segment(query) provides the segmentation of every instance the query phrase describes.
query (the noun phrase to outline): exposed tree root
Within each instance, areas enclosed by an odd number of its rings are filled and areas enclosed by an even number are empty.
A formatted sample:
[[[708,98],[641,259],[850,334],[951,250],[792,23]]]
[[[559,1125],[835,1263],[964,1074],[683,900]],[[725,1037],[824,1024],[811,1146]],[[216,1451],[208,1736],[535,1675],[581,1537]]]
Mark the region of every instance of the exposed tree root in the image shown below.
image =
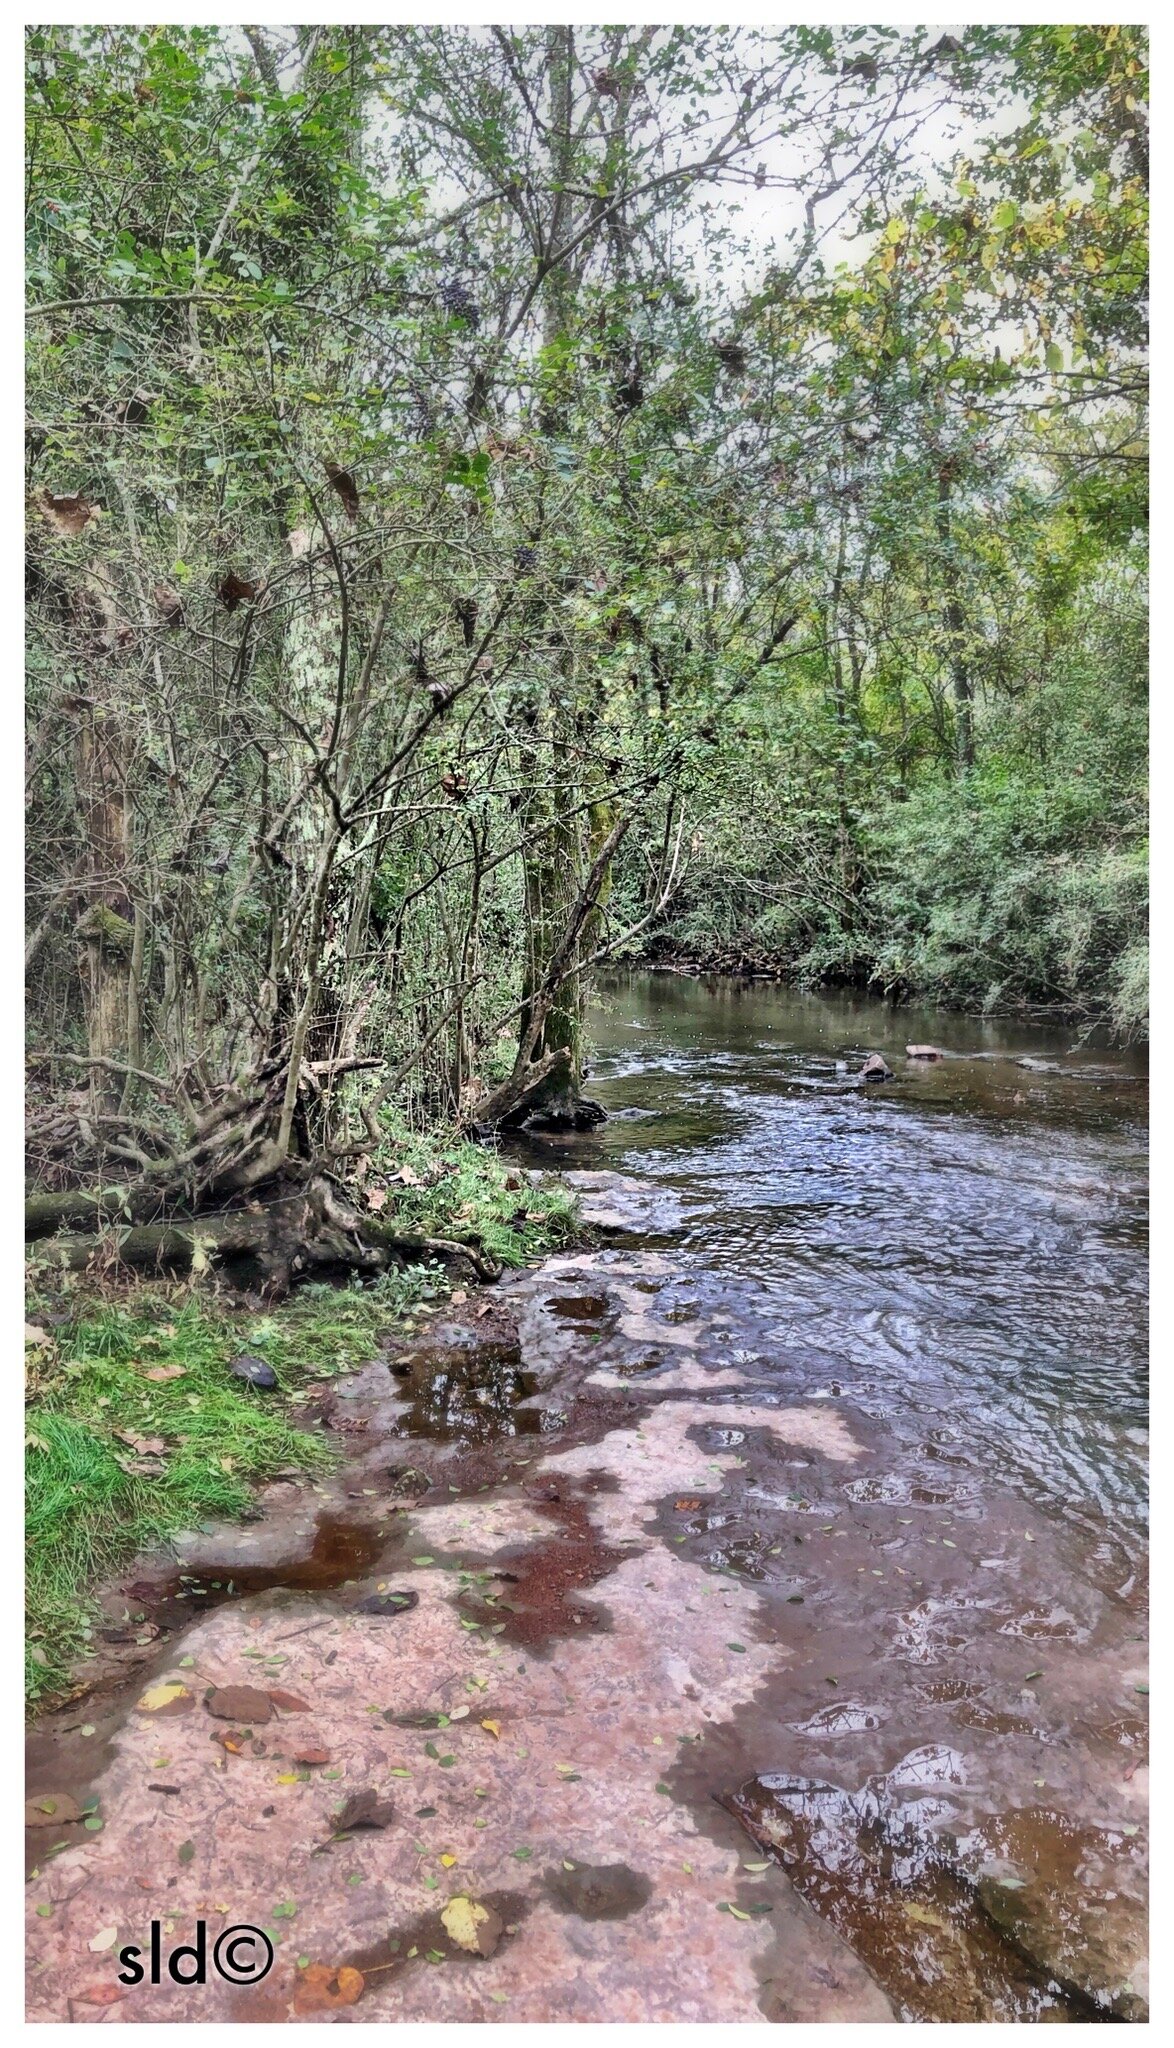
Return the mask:
[[[429,1258],[467,1270],[484,1282],[498,1279],[501,1269],[476,1243],[434,1237],[357,1213],[340,1188],[323,1174],[239,1209],[147,1222],[128,1221],[110,1196],[31,1198],[25,1233],[41,1240],[41,1257],[74,1272],[101,1265],[164,1274],[214,1272],[234,1288],[281,1300],[299,1280],[357,1273],[373,1277],[393,1266]],[[101,1226],[89,1232],[49,1235],[53,1222],[80,1220]]]

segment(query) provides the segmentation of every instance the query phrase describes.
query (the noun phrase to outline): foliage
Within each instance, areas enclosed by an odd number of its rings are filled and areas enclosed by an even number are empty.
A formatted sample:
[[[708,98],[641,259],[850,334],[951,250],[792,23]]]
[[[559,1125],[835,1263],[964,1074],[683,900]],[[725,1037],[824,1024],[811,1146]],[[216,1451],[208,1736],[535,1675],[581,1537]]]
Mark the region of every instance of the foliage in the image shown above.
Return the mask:
[[[1052,999],[1137,1016],[1138,949],[1137,873],[1145,501],[1146,37],[1137,27],[822,28],[325,26],[297,29],[42,27],[29,31],[30,1017],[47,1087],[60,1099],[82,1073],[92,1156],[148,1188],[173,1160],[175,1199],[220,1200],[307,1159],[347,1169],[383,1128],[499,1122],[527,1102],[574,1112],[582,1070],[582,1006],[593,963],[665,926],[740,934],[807,978],[839,973],[962,1000]],[[978,876],[952,821],[966,817],[997,871]],[[767,244],[739,209],[769,203],[778,226]]]

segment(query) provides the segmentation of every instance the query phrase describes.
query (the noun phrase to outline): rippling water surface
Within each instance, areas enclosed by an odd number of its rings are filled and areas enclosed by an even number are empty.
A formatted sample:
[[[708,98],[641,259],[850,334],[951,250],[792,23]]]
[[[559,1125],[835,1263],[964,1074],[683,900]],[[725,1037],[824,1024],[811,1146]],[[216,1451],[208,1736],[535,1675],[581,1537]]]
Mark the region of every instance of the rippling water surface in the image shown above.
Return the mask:
[[[612,1114],[597,1134],[551,1150],[665,1182],[685,1201],[685,1254],[702,1295],[724,1295],[745,1339],[769,1348],[787,1393],[826,1391],[915,1434],[945,1462],[975,1463],[1087,1528],[1110,1523],[1130,1565],[1135,1564],[1145,1505],[1146,1339],[1146,1087],[1143,1055],[1074,1044],[1075,1033],[654,972],[618,979],[602,991],[591,1022],[595,1056],[590,1085]],[[879,1049],[895,1071],[892,1082],[864,1087],[855,1078],[863,1053]],[[948,1057],[930,1065],[907,1060],[903,1046],[918,1041],[942,1046]]]

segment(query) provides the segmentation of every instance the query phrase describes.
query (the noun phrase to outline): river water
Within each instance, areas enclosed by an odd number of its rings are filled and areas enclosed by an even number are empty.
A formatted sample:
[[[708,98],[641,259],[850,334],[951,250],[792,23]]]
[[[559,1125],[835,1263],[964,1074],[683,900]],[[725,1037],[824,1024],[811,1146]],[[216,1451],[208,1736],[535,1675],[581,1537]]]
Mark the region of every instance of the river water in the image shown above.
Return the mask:
[[[589,1087],[611,1112],[598,1134],[563,1151],[659,1181],[682,1197],[686,1219],[678,1254],[700,1279],[736,1290],[793,1393],[830,1391],[920,1440],[931,1429],[956,1458],[973,1459],[1052,1512],[1119,1547],[1126,1577],[1139,1564],[1146,1505],[1146,1095],[1144,1054],[1075,1046],[1072,1030],[1036,1027],[662,972],[633,974],[605,988],[591,1021],[596,1054]],[[867,1051],[884,1053],[895,1079],[861,1087],[856,1074]],[[905,1043],[933,1043],[948,1055],[937,1063],[907,1060]]]
[[[245,1523],[208,1524],[129,1566],[101,1594],[115,1648],[91,1676],[97,1692],[33,1730],[29,1792],[75,1797],[58,1842],[35,1826],[29,1929],[37,2019],[70,2017],[91,1996],[97,1915],[137,1928],[154,1880],[153,1911],[231,1913],[258,1927],[292,1889],[299,1946],[366,1976],[361,2020],[1076,2021],[1146,2017],[1145,1061],[1069,1032],[657,972],[616,976],[597,996],[590,1086],[610,1113],[590,1134],[512,1138],[518,1168],[564,1171],[583,1195],[584,1240],[483,1290],[442,1288],[354,1375],[322,1362],[313,1404],[337,1462],[313,1485],[275,1480]],[[164,1985],[127,2018],[286,2019],[289,1975],[248,2002]],[[505,1960],[466,1969],[436,1905],[458,1884],[507,1922]],[[398,1802],[392,1827],[335,1865],[320,1850],[340,1793],[374,1786]],[[264,1738],[213,1745],[195,1690],[259,1682],[282,1685],[261,1698]],[[155,1729],[146,1677],[174,1682],[179,1716]],[[893,1077],[866,1084],[859,1067],[876,1050]],[[83,1794],[99,1803],[101,1832],[85,1834]],[[942,1049],[930,1063],[905,1056],[912,1042]]]

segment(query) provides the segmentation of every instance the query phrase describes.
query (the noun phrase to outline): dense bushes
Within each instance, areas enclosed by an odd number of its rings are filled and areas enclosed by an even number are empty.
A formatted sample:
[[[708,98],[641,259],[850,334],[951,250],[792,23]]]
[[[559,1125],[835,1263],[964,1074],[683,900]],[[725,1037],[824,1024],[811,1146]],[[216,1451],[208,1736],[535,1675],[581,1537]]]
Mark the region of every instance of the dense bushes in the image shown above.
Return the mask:
[[[1047,621],[1051,645],[1044,663],[1029,639],[1003,650],[1006,681],[979,700],[977,767],[962,776],[932,747],[902,780],[885,702],[863,692],[851,745],[820,719],[816,671],[785,707],[766,695],[747,708],[740,737],[713,778],[685,888],[648,949],[722,966],[778,973],[804,986],[853,982],[891,995],[977,1010],[1041,1006],[1108,1023],[1124,1039],[1145,1035],[1148,1005],[1144,613],[1139,588],[1107,579],[1077,605]]]

